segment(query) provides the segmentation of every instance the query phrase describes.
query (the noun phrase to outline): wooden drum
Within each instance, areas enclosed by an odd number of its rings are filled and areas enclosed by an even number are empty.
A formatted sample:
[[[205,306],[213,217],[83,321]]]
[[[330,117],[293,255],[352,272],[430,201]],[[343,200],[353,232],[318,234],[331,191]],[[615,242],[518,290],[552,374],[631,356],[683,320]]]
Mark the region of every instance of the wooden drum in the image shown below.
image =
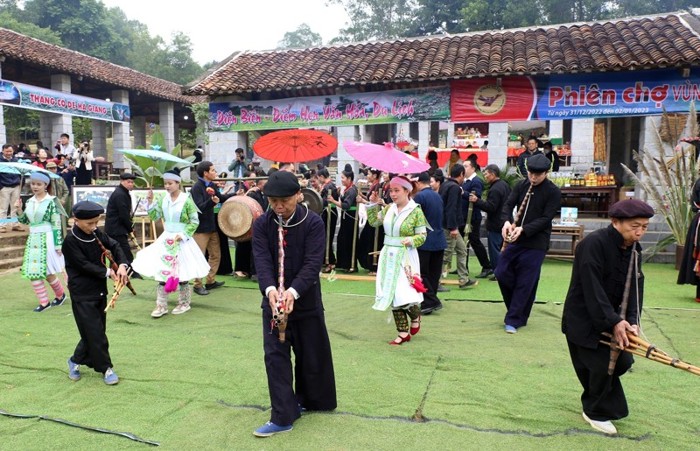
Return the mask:
[[[253,225],[254,221],[264,213],[262,208],[257,201],[250,197],[246,196],[234,196],[225,201],[218,214],[218,224],[224,234],[236,241],[249,241],[252,239]]]

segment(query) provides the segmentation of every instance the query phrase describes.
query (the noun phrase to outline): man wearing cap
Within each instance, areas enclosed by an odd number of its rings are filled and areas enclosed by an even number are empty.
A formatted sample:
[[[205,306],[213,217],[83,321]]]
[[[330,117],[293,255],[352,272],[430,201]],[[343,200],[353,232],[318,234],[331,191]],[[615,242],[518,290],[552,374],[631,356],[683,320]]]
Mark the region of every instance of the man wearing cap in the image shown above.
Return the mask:
[[[421,305],[421,313],[425,315],[444,308],[436,294],[442,270],[444,252],[447,247],[447,242],[442,227],[443,215],[443,203],[439,194],[431,189],[429,172],[425,171],[419,174],[417,182],[418,193],[414,196],[414,201],[421,206],[424,215],[430,226],[426,240],[418,249],[421,277],[427,291],[423,293],[423,301]]]
[[[608,376],[608,366],[610,359],[610,347],[598,343],[603,332],[612,334],[616,342],[627,346],[629,342],[627,334],[639,335],[639,318],[642,309],[644,276],[641,270],[641,247],[639,242],[645,233],[654,211],[651,206],[637,199],[618,201],[610,209],[611,224],[588,234],[576,247],[571,280],[562,315],[562,331],[565,335],[574,369],[583,389],[581,399],[583,410],[582,416],[594,429],[607,434],[617,434],[616,428],[611,421],[628,416],[628,408],[620,378],[632,365],[633,359],[630,354],[623,352],[619,355],[613,374]],[[631,283],[626,313],[620,311],[629,270],[631,275]]]
[[[517,329],[526,325],[534,303],[542,264],[549,246],[553,219],[557,213],[561,202],[561,191],[547,177],[551,162],[543,155],[538,153],[527,160],[527,178],[519,182],[514,188],[506,201],[501,214],[504,222],[501,232],[503,238],[508,244],[505,250],[501,253],[495,273],[507,310],[505,317],[505,332],[511,334],[517,333]],[[513,215],[513,209],[517,209],[517,222]]]
[[[253,432],[255,436],[264,437],[292,430],[293,424],[303,410],[333,411],[337,406],[334,373],[330,343],[325,323],[319,275],[323,262],[325,246],[325,228],[321,217],[299,203],[300,186],[294,174],[282,170],[272,173],[263,189],[271,208],[255,221],[253,231],[253,254],[258,276],[259,287],[263,295],[262,306],[263,345],[271,406],[271,420]],[[273,312],[277,312],[280,300],[285,304],[287,316],[286,335],[284,342],[277,326],[271,329]],[[283,233],[284,269],[284,285],[282,294],[278,290],[280,269],[279,260],[280,248],[279,233]],[[295,366],[291,360],[290,350],[294,350]]]
[[[134,258],[130,248],[129,236],[133,231],[133,209],[132,205],[131,192],[134,188],[134,181],[137,177],[132,173],[124,172],[120,174],[120,183],[112,193],[107,203],[105,223],[104,229],[106,234],[118,242],[127,259],[130,266]],[[140,277],[137,273],[134,277]]]
[[[85,365],[103,374],[104,383],[108,385],[118,384],[119,379],[114,371],[109,352],[109,344],[106,333],[107,278],[124,283],[128,282],[127,271],[127,260],[119,244],[97,228],[100,217],[104,210],[99,204],[89,201],[83,201],[75,204],[72,209],[74,224],[62,245],[62,250],[65,257],[73,315],[80,335],[80,340],[73,354],[67,361],[70,380],[76,381],[81,378],[80,365]],[[103,252],[101,244],[111,252],[119,266],[117,271],[106,268],[102,259]]]

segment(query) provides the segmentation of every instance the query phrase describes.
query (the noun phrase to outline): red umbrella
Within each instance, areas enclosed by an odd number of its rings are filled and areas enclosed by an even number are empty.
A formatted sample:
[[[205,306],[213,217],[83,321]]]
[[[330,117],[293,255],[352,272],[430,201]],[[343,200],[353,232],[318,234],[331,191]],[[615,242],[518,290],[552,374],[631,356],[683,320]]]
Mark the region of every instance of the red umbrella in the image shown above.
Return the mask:
[[[263,158],[274,161],[285,162],[302,162],[314,160],[322,158],[330,154],[337,149],[337,139],[323,131],[313,130],[290,129],[273,132],[263,136],[254,143],[253,148],[256,154]]]
[[[423,172],[429,169],[429,164],[401,151],[395,149],[391,143],[386,143],[382,145],[360,142],[348,141],[344,141],[343,144],[348,153],[354,158],[367,166],[387,172],[401,174],[410,174]]]

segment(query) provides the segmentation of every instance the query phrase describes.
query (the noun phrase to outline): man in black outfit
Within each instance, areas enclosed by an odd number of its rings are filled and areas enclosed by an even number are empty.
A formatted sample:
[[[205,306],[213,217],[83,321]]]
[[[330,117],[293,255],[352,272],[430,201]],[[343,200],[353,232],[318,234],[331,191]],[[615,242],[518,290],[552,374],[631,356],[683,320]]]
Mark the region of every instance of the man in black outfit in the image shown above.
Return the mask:
[[[562,331],[565,335],[574,369],[583,389],[581,399],[583,410],[582,416],[594,429],[610,435],[616,434],[617,430],[610,420],[622,419],[628,415],[628,407],[619,377],[632,367],[633,359],[631,354],[620,352],[612,375],[607,375],[611,348],[598,342],[603,332],[611,333],[618,344],[629,345],[628,333],[639,334],[639,319],[642,309],[644,276],[641,270],[641,248],[639,241],[645,233],[654,211],[651,206],[639,200],[630,199],[617,202],[611,207],[609,212],[612,222],[608,227],[595,230],[585,237],[576,247],[571,280],[562,315]],[[626,313],[620,312],[629,270],[631,281]]]
[[[131,173],[123,172],[120,176],[120,184],[115,188],[108,201],[104,229],[105,233],[118,242],[127,259],[130,266],[134,258],[130,248],[129,236],[133,231],[133,214],[132,201],[130,193],[133,189],[136,176]],[[134,274],[132,277],[140,278],[139,274]]]
[[[482,218],[481,210],[475,203],[472,208],[471,222],[468,229],[467,241],[473,250],[482,268],[481,273],[475,278],[485,278],[493,274],[492,265],[485,247],[482,243],[480,234]],[[462,185],[463,190],[462,195],[462,204],[465,227],[468,216],[469,207],[472,203],[468,201],[472,192],[480,199],[484,189],[483,183],[477,174],[479,168],[474,159],[467,159],[463,164],[465,168],[465,179]]]
[[[262,294],[262,326],[265,363],[271,406],[271,420],[253,432],[255,436],[266,437],[279,433],[291,431],[295,420],[299,418],[303,410],[333,411],[337,405],[334,373],[329,335],[326,328],[319,275],[324,258],[325,242],[324,224],[320,216],[298,203],[301,187],[293,173],[278,170],[271,175],[263,190],[269,201],[270,209],[254,222],[253,253],[258,274],[260,290]],[[273,313],[278,311],[278,301],[284,301],[287,314],[286,339],[281,342],[278,327],[271,328]],[[280,232],[283,234],[284,266],[284,287],[279,287]],[[291,360],[292,349],[295,357],[294,367]]]
[[[489,188],[486,200],[482,200],[479,196],[474,195],[470,195],[469,201],[474,203],[476,207],[487,213],[486,225],[487,233],[488,252],[492,270],[497,267],[503,241],[501,233],[504,221],[501,215],[502,209],[511,191],[510,187],[507,182],[500,179],[500,170],[498,166],[494,164],[490,164],[485,168],[483,172],[485,180],[489,183]],[[491,280],[495,280],[491,270],[491,275],[486,274]]]
[[[501,253],[495,273],[507,310],[504,321],[506,333],[513,334],[521,327],[527,324],[534,303],[542,265],[550,242],[552,221],[561,205],[561,193],[558,187],[546,177],[551,163],[543,154],[537,154],[529,158],[527,163],[528,177],[516,185],[505,203],[502,213],[504,224],[502,230],[503,239],[509,242],[507,248]],[[516,208],[520,216],[516,222],[511,213]],[[526,195],[532,186],[531,194],[526,200]]]

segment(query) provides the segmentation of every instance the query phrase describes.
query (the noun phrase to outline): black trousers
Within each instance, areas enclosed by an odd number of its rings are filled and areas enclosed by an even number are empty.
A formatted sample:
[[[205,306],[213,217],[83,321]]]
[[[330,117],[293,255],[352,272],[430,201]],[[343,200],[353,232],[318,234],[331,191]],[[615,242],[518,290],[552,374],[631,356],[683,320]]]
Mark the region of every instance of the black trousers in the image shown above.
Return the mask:
[[[568,347],[575,372],[583,388],[581,399],[583,411],[590,419],[602,421],[621,419],[628,415],[628,407],[623,388],[619,377],[632,367],[633,359],[631,354],[624,352],[620,353],[613,375],[607,375],[608,364],[610,355],[610,348],[601,344],[595,349],[585,348],[575,344],[567,339]]]
[[[271,422],[281,426],[291,425],[300,415],[299,405],[310,411],[318,410],[323,411],[334,410],[337,406],[335,382],[330,342],[322,313],[288,322],[285,343],[279,342],[277,328],[270,334],[271,313],[269,309],[263,309],[262,321],[263,327],[263,341],[265,360],[271,406]],[[295,364],[292,368],[291,350],[294,350]]]
[[[128,235],[119,235],[117,236],[110,236],[116,241],[117,241],[120,247],[124,253],[130,266],[131,262],[132,264],[134,258],[132,253],[129,239]]]
[[[444,252],[444,250],[434,251],[425,251],[418,248],[418,253],[419,257],[421,278],[423,279],[423,283],[427,290],[423,295],[424,300],[421,304],[421,309],[434,308],[440,306],[441,302],[437,296],[437,290],[441,275]]]
[[[473,250],[483,270],[488,270],[492,269],[492,267],[488,255],[488,253],[485,247],[482,243],[480,237],[480,231],[478,226],[472,228],[471,232],[468,234],[469,244]]]
[[[74,317],[80,336],[80,340],[71,359],[75,363],[93,368],[96,372],[103,373],[112,366],[109,350],[109,343],[106,334],[106,314],[104,310],[107,304],[106,296],[102,298],[82,299],[71,293],[71,304]]]

